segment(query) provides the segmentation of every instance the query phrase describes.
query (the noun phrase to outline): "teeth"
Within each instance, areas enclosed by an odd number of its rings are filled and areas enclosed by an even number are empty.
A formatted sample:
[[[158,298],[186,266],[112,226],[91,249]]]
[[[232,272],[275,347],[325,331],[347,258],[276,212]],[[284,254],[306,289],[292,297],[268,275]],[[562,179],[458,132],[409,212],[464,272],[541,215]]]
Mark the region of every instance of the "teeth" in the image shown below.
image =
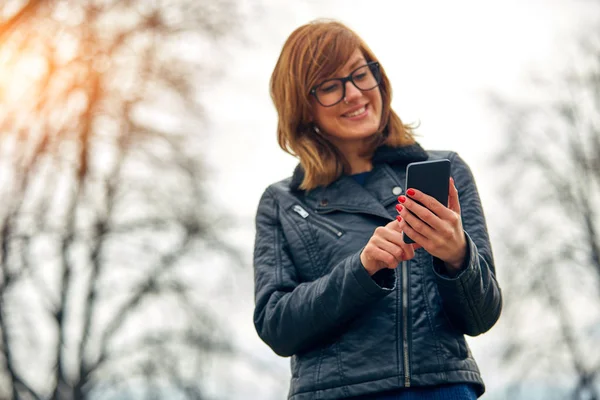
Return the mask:
[[[366,106],[365,108],[364,106],[359,109],[351,113],[344,114],[348,117],[353,117],[361,114],[365,112],[366,110]]]

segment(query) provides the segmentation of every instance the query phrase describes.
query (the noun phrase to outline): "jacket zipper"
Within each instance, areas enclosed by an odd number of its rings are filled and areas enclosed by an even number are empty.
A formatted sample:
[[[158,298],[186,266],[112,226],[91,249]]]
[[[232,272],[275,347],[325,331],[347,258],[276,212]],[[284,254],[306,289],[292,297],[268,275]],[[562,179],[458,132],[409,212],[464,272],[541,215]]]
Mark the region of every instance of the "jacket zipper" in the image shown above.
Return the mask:
[[[322,215],[330,213],[336,211],[340,211],[350,213],[357,213],[361,214],[364,213],[387,219],[390,221],[394,220],[388,215],[385,215],[381,213],[375,212],[366,212],[364,208],[352,207],[337,207],[333,208],[324,208],[315,210],[316,214]]]
[[[403,343],[404,365],[404,376],[405,380],[404,385],[406,387],[410,387],[410,375],[408,337],[408,262],[403,260],[402,265],[402,307],[403,329]]]
[[[343,236],[343,232],[338,228],[334,226],[319,220],[313,216],[311,219],[312,223],[321,227],[327,230],[339,238],[339,237]],[[292,209],[304,219],[307,219],[310,215],[305,209],[298,205],[294,205]]]
[[[336,207],[334,208],[323,208],[315,210],[316,213],[321,215],[330,213],[336,211],[341,211],[351,213],[360,213],[364,212],[364,208],[352,207]]]

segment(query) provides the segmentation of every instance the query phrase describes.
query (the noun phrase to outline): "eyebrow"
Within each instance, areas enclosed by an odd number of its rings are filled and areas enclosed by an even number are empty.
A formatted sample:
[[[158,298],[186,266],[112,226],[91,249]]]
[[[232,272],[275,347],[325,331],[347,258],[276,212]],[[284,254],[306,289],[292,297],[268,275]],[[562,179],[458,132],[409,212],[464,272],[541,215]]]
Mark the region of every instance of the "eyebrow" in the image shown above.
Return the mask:
[[[367,63],[367,61],[364,57],[364,56],[355,60],[349,67],[349,68],[351,71],[355,69],[358,65],[364,62],[365,63]],[[325,79],[326,81],[332,79],[340,79],[340,77],[330,77]]]

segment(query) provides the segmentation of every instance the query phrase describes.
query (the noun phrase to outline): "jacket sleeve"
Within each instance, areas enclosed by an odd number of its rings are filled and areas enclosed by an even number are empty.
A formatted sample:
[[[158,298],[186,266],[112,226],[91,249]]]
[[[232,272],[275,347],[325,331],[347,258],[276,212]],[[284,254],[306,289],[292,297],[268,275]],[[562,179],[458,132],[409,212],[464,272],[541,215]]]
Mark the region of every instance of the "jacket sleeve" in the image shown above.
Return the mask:
[[[359,257],[360,251],[340,261],[331,270],[327,275],[310,282],[299,282],[282,226],[278,216],[278,203],[268,188],[260,200],[256,220],[256,233],[254,255],[255,300],[254,323],[259,337],[280,356],[289,356],[307,350],[336,333],[340,326],[359,314],[367,306],[389,294],[394,288],[394,270],[387,270],[388,279],[378,280],[387,283],[382,287],[370,276],[362,265]]]
[[[444,309],[452,324],[465,334],[475,336],[488,331],[496,322],[501,314],[502,304],[501,291],[496,279],[493,257],[485,219],[480,199],[472,173],[467,164],[456,154],[452,153],[451,157],[452,172],[459,195],[461,210],[461,215],[467,243],[467,255],[461,272],[453,279],[444,273],[445,269],[443,261],[434,258],[434,267],[439,291],[442,298]]]

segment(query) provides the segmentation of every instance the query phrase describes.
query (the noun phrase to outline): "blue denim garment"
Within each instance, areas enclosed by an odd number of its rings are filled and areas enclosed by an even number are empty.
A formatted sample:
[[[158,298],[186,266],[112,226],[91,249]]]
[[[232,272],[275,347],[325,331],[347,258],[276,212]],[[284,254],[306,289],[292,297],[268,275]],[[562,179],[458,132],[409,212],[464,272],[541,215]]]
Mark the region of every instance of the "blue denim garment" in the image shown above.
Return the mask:
[[[424,400],[477,400],[475,388],[469,384],[453,384],[451,385],[445,385],[430,387],[416,387],[384,392],[379,394],[372,394],[364,396],[348,398],[348,400]]]

